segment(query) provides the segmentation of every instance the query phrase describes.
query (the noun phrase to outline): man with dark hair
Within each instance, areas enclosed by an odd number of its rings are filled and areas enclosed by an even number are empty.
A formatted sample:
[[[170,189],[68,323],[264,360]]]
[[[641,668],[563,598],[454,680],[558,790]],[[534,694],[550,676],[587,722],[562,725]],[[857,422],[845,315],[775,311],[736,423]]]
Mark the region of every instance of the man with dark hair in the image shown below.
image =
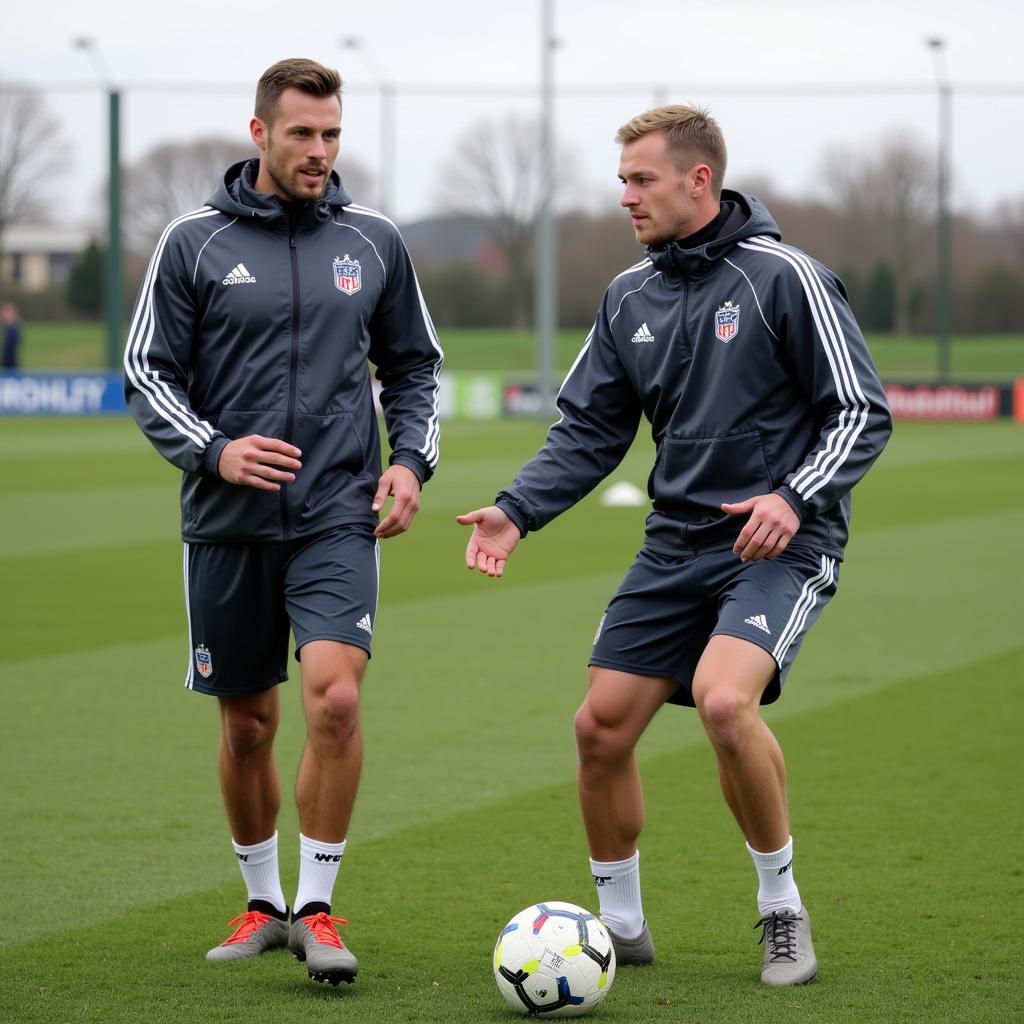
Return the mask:
[[[207,205],[170,223],[158,244],[136,303],[124,359],[126,397],[135,419],[160,453],[182,470],[182,528],[189,639],[188,688],[218,697],[221,726],[219,776],[235,852],[248,893],[248,909],[232,922],[233,934],[206,955],[211,961],[239,960],[286,944],[317,981],[353,982],[359,967],[331,915],[333,889],[345,846],[363,758],[358,699],[375,629],[380,541],[405,532],[418,509],[420,486],[432,475],[438,455],[438,375],[443,358],[404,243],[389,219],[350,200],[333,168],[339,149],[341,111],[339,74],[309,60],[288,60],[271,67],[261,79],[250,132],[260,156],[230,168]],[[286,679],[289,630],[300,662],[307,738],[295,786],[301,829],[298,889],[289,915],[279,878],[276,823],[281,791],[272,748],[280,714],[277,684]],[[381,473],[381,452],[368,361],[375,365],[391,449],[389,467]]]
[[[645,543],[597,627],[586,697],[575,718],[579,794],[602,918],[611,930],[619,964],[649,964],[655,949],[642,908],[637,843],[645,818],[635,745],[664,703],[695,706],[716,754],[721,786],[757,870],[765,984],[806,984],[817,972],[808,914],[794,880],[784,758],[758,707],[776,700],[805,634],[835,591],[848,533],[851,489],[878,456],[891,431],[891,417],[871,358],[836,276],[804,253],[780,242],[780,231],[758,199],[720,188],[727,150],[718,125],[702,109],[673,105],[647,111],[619,129],[621,198],[646,257],[611,282],[589,337],[558,394],[560,416],[541,451],[492,505],[457,518],[474,528],[465,554],[468,567],[499,577],[518,542],[579,500],[616,468],[633,440],[642,414],[650,421],[658,455],[648,484],[653,507],[648,518]]]

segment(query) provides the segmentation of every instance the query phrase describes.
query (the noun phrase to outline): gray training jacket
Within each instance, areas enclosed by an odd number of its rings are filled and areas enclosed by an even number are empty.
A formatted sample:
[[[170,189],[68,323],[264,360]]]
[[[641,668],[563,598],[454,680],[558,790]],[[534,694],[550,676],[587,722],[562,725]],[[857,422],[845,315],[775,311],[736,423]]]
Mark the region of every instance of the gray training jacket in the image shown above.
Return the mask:
[[[642,413],[650,423],[658,454],[647,487],[654,506],[647,520],[646,546],[669,556],[689,547],[731,546],[748,518],[724,514],[720,505],[773,491],[785,498],[802,520],[793,542],[841,558],[848,537],[851,489],[879,455],[892,430],[891,416],[869,351],[848,305],[842,284],[826,267],[780,240],[781,232],[758,199],[725,190],[722,205],[729,212],[714,241],[687,250],[675,242],[649,249],[646,258],[612,280],[585,344],[562,387],[556,403],[562,418],[550,428],[544,447],[496,501],[524,533],[538,529],[586,495],[620,463],[636,433]]]
[[[125,394],[131,412],[158,452],[184,472],[181,491],[183,540],[224,543],[287,540],[346,524],[373,528],[379,517],[370,509],[381,471],[381,453],[368,362],[375,364],[392,453],[389,461],[409,467],[424,483],[437,463],[439,430],[438,383],[442,354],[406,249],[396,227],[379,213],[353,203],[333,172],[321,201],[292,205],[253,190],[259,161],[234,164],[207,205],[170,223],[158,243],[137,300],[124,357]],[[228,441],[253,434],[282,439],[302,449],[302,470],[277,493],[228,484],[216,473],[221,451]]]

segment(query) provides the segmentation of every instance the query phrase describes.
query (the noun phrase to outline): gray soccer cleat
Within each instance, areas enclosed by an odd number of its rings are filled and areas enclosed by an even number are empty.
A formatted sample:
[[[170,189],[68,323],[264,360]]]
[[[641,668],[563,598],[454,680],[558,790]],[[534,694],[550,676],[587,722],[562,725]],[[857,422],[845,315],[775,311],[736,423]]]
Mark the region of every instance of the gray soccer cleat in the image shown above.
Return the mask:
[[[754,927],[763,927],[760,941],[765,947],[761,978],[762,982],[772,985],[803,985],[813,981],[817,973],[817,963],[812,942],[809,916],[805,906],[798,913],[788,908],[773,912],[761,918]]]
[[[634,938],[624,938],[617,935],[606,925],[616,957],[616,966],[629,965],[634,965],[638,966],[652,964],[655,954],[655,949],[648,925],[645,919],[641,932]]]
[[[289,931],[287,922],[257,910],[248,910],[231,921],[228,926],[236,929],[224,942],[208,951],[205,959],[209,961],[228,961],[252,958],[269,950],[286,947],[288,941]]]
[[[349,923],[344,919],[333,917],[326,913],[321,912],[298,918],[293,918],[290,925],[288,939],[289,949],[300,962],[305,962],[310,979],[336,986],[342,981],[350,983],[355,980],[358,970],[358,958],[343,944],[336,925]]]

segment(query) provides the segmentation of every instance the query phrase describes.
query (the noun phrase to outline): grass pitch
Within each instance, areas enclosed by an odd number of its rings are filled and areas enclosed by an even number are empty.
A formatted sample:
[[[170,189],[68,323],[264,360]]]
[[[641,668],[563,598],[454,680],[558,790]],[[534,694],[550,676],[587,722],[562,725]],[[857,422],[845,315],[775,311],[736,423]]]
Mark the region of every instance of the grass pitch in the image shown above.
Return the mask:
[[[605,509],[594,495],[518,548],[501,582],[466,572],[455,514],[488,502],[544,438],[536,423],[448,423],[439,470],[412,531],[383,545],[383,582],[373,658],[365,686],[366,771],[334,903],[363,967],[354,987],[324,990],[283,952],[232,966],[202,960],[244,900],[216,787],[216,715],[212,701],[181,688],[187,656],[176,523],[177,474],[153,453],[128,420],[0,420],[0,608],[5,640],[0,651],[0,871],[6,895],[0,931],[0,1019],[22,1022],[89,1021],[512,1021],[490,978],[490,951],[500,925],[529,902],[555,897],[595,907],[575,800],[571,716],[583,693],[586,655],[603,606],[642,539],[643,509]],[[667,707],[640,746],[650,816],[642,842],[645,906],[659,950],[653,969],[622,970],[595,1020],[739,1022],[778,1016],[798,1022],[1007,1022],[1021,1020],[1024,889],[1018,738],[1024,705],[1024,631],[1021,626],[1024,514],[1024,431],[1000,425],[901,425],[878,466],[855,493],[853,536],[838,595],[804,645],[782,701],[767,714],[787,753],[798,881],[813,916],[821,979],[804,990],[768,990],[759,985],[754,871],[717,789],[712,755],[692,712]],[[303,739],[296,678],[287,684],[278,758],[288,790]],[[279,827],[286,896],[296,883],[297,819],[287,798]],[[642,440],[613,478],[645,482],[651,447]]]

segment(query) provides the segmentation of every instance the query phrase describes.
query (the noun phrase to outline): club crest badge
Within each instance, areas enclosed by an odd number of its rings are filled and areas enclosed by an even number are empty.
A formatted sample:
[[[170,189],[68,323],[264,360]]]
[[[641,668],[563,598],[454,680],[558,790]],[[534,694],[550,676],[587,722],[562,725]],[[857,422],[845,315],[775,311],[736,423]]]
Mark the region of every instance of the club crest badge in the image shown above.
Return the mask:
[[[731,300],[727,300],[715,313],[715,335],[721,341],[728,344],[738,333],[739,326],[740,306],[733,304]]]
[[[197,669],[201,676],[208,679],[212,674],[212,659],[209,649],[204,645],[201,644],[195,648],[195,660]]]
[[[344,259],[337,258],[333,261],[334,281],[336,288],[344,294],[353,295],[361,290],[361,264],[346,254]]]

